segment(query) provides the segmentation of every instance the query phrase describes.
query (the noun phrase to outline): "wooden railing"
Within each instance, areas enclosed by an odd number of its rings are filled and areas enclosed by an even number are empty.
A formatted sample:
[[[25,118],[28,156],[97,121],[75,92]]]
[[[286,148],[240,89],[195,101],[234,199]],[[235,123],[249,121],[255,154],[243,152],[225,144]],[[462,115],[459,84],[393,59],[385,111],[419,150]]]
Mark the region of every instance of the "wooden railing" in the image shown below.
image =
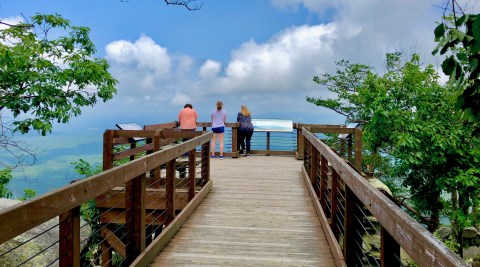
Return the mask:
[[[413,263],[419,266],[469,266],[466,262],[451,251],[440,241],[396,205],[385,195],[369,183],[355,168],[359,160],[352,164],[345,160],[307,129],[303,127],[302,132],[305,142],[303,146],[305,159],[303,169],[303,173],[328,240],[338,266],[386,266],[390,267],[403,266]]]
[[[91,264],[106,266],[117,264],[139,266],[145,266],[171,238],[212,187],[209,168],[209,157],[211,133],[185,132],[166,130],[125,131],[106,130],[105,135],[104,151],[112,151],[114,145],[119,143],[128,144],[130,138],[145,138],[144,147],[140,148],[136,145],[127,150],[113,153],[105,152],[108,156],[104,160],[105,171],[84,179],[80,179],[69,185],[33,199],[0,211],[0,265],[7,266],[25,265],[30,266],[50,265],[69,266],[78,266],[85,263],[87,256],[82,254],[84,250],[91,254],[99,252],[87,250],[93,235],[101,236],[99,241],[102,247],[101,257],[89,255]],[[24,233],[48,221],[58,216],[52,226],[31,238],[22,237]],[[50,244],[42,244],[43,249],[31,244],[43,235],[52,235],[54,231],[59,237]],[[81,211],[85,208],[92,208],[89,212],[93,214],[89,222],[81,221]],[[82,240],[81,233],[85,227],[91,226],[93,220],[98,228],[93,227],[87,239]],[[49,249],[57,250],[56,256],[45,261],[44,252]],[[189,153],[181,171],[176,168],[178,162],[184,153]],[[112,163],[114,159],[128,158],[130,162],[114,167]],[[180,138],[192,138],[180,144],[170,143]],[[180,177],[181,172],[188,170],[188,176]],[[30,254],[20,257],[22,249]],[[7,256],[11,257],[7,263],[2,258]],[[117,256],[112,257],[113,250]],[[87,205],[93,201],[94,205]]]

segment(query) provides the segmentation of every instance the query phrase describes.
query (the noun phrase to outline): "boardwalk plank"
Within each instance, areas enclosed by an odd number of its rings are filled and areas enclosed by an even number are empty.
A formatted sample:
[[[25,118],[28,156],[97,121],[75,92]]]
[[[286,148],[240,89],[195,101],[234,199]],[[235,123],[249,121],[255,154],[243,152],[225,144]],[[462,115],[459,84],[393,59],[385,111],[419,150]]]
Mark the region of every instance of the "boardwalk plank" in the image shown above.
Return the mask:
[[[291,157],[271,156],[250,156],[252,157],[235,159],[227,158],[223,160],[215,159],[211,161],[211,177],[214,183],[213,189],[162,252],[150,266],[335,266],[331,252],[301,175],[301,162]]]

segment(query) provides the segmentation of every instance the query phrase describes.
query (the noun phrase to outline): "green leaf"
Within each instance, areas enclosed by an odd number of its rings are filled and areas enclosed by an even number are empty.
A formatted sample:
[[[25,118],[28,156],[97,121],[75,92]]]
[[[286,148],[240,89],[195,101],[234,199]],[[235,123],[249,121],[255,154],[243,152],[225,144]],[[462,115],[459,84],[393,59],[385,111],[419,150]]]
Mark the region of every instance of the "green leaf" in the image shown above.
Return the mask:
[[[438,39],[444,36],[445,31],[445,27],[444,23],[440,23],[435,29],[434,32],[436,40],[437,39]]]
[[[442,69],[444,73],[448,76],[449,76],[452,74],[456,67],[457,63],[453,56],[450,56],[444,60],[442,64]]]
[[[480,40],[480,16],[478,15],[475,16],[471,18],[473,20],[472,27],[473,36],[476,40]]]
[[[452,36],[456,36],[459,41],[462,42],[464,38],[466,35],[465,33],[457,29],[451,29],[452,35]]]

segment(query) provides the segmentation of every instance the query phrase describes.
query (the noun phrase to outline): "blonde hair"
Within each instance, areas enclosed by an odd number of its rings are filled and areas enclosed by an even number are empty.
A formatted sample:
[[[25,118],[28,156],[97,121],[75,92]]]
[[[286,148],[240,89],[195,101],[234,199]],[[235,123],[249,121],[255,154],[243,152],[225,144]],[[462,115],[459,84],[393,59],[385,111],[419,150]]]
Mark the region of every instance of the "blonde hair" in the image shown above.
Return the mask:
[[[223,105],[223,102],[219,100],[218,102],[217,100],[216,107],[217,105],[217,110],[218,110],[222,109]]]
[[[242,105],[241,108],[241,114],[245,116],[251,116],[251,114],[247,107],[245,106],[247,105]]]

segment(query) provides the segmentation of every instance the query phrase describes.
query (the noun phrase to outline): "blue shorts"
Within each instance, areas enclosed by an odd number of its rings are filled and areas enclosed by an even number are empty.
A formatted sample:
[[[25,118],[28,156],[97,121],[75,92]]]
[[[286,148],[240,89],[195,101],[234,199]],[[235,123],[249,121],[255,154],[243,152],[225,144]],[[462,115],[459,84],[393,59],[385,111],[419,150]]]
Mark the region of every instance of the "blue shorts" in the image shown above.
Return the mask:
[[[222,127],[218,127],[212,128],[212,131],[215,133],[224,133],[224,126],[220,126]]]

